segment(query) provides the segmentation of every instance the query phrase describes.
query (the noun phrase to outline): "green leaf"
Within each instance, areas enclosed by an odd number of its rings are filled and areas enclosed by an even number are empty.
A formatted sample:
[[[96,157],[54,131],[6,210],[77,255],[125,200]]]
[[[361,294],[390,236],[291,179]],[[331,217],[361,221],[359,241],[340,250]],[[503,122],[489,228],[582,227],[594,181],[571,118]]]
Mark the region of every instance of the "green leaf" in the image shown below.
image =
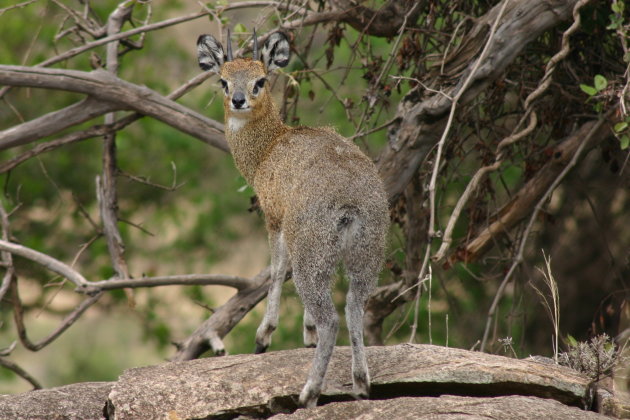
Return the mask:
[[[234,32],[237,33],[243,33],[247,32],[247,28],[242,24],[240,23],[234,26]]]
[[[622,150],[623,150],[627,149],[630,145],[630,137],[627,135],[623,135],[620,139],[620,146]]]
[[[597,88],[596,90],[593,86],[591,86],[584,84],[580,84],[579,86],[581,90],[590,96],[594,96],[597,92]]]
[[[578,342],[577,341],[573,336],[569,335],[567,335],[567,340],[568,344],[570,347],[574,347],[577,346]]]
[[[618,14],[622,14],[624,10],[624,2],[620,1],[616,1],[612,3],[611,7],[612,11]]]
[[[600,74],[596,74],[594,78],[594,86],[597,91],[601,91],[606,88],[608,83],[606,78]]]
[[[624,122],[620,122],[614,125],[614,131],[618,133],[624,131],[628,126],[628,122],[622,121]]]

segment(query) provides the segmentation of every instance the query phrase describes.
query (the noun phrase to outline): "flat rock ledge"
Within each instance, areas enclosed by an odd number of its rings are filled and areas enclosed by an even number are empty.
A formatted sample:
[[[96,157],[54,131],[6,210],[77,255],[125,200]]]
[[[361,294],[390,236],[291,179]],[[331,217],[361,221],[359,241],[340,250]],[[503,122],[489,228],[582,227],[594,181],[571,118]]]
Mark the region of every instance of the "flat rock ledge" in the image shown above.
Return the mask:
[[[398,345],[368,348],[367,353],[372,381],[371,400],[356,401],[351,394],[351,352],[349,347],[336,347],[330,366],[325,389],[315,409],[297,409],[296,400],[305,380],[313,354],[312,348],[272,352],[261,355],[238,355],[164,364],[127,370],[114,383],[85,383],[9,396],[0,396],[0,419],[169,419],[223,419],[246,418],[301,419],[367,419],[398,418],[475,419],[479,418],[524,419],[536,418],[571,419],[600,419],[611,418],[585,409],[593,406],[594,391],[588,379],[573,370],[556,365],[429,345]]]

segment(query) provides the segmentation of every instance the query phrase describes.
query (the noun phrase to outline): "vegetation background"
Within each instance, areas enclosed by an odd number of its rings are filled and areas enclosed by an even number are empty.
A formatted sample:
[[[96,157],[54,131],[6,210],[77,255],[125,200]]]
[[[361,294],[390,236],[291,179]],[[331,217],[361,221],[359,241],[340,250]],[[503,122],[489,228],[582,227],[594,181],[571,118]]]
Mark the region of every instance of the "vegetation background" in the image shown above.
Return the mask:
[[[547,95],[537,103],[538,126],[523,142],[514,146],[500,168],[482,181],[455,226],[452,258],[431,263],[419,280],[426,280],[385,319],[382,338],[386,345],[409,341],[478,349],[485,330],[490,329],[486,350],[519,358],[532,354],[553,355],[558,322],[561,348],[569,335],[580,341],[604,332],[614,337],[627,328],[630,264],[628,112],[619,105],[628,102],[628,12],[620,1],[592,1],[581,10],[582,24],[572,36],[570,56],[559,66]],[[153,118],[143,118],[116,133],[119,230],[124,241],[127,266],[134,278],[209,272],[251,278],[268,266],[268,251],[262,216],[252,208],[252,192],[234,167],[231,156]],[[458,64],[444,58],[463,45],[478,21],[501,1],[420,1],[401,34],[374,36],[340,20],[294,29],[295,55],[289,67],[274,82],[274,93],[289,124],[329,125],[358,142],[371,157],[382,157],[405,100],[455,85],[457,71],[447,72]],[[57,339],[35,354],[18,343],[11,292],[0,303],[0,347],[8,348],[2,356],[20,366],[46,388],[79,381],[113,381],[125,368],[159,363],[174,355],[173,342],[181,342],[234,293],[230,287],[193,285],[134,289],[133,300],[122,290],[109,291]],[[2,201],[10,221],[11,240],[72,265],[91,281],[116,276],[100,223],[95,179],[103,170],[103,137],[96,137],[40,154],[1,174]],[[551,57],[560,49],[562,36],[572,23],[571,18],[536,38],[483,93],[458,109],[443,153],[437,184],[437,227],[443,231],[454,207],[479,167],[493,162],[496,144],[514,130],[525,111],[524,100],[537,86]],[[197,35],[232,27],[236,46],[245,46],[254,25],[261,35],[288,21],[288,12],[270,7],[229,7],[237,2],[137,1],[123,30],[192,13],[206,7],[212,14],[129,39],[144,44],[120,56],[118,77],[166,95],[199,74],[195,46]],[[103,26],[120,1],[34,0],[0,8],[0,64],[31,66],[85,42],[87,32],[79,30],[81,19],[68,10],[84,11],[93,22]],[[471,263],[456,253],[552,159],[554,147],[577,130],[582,123],[606,115],[612,128],[566,177],[536,217],[533,232],[522,222],[495,241],[495,247]],[[381,285],[393,284],[403,278],[418,279],[426,246],[429,215],[429,181],[435,160],[435,149],[414,174],[413,189],[392,201],[393,228]],[[15,257],[16,281],[30,338],[46,336],[84,298],[73,291],[74,286],[26,259]],[[83,94],[21,87],[3,94],[0,104],[0,130],[8,129],[79,101]],[[301,347],[302,313],[291,282],[285,284],[279,327],[270,350]],[[214,77],[177,101],[217,121],[222,121],[222,95]],[[264,304],[259,304],[223,339],[230,354],[251,352]],[[105,45],[56,64],[54,68],[90,71],[104,63]],[[539,267],[545,268],[545,254],[550,257],[550,270],[558,285],[560,320],[550,320],[545,310],[553,307]],[[9,369],[0,369],[0,393],[16,393],[33,387]],[[524,236],[528,238],[521,263],[509,281],[504,281]],[[31,147],[21,146],[0,151],[0,161],[8,161]],[[328,4],[317,2],[291,2],[317,11],[327,11]],[[343,311],[345,282],[336,282],[335,298]],[[43,143],[70,132],[90,128],[92,120],[45,139]],[[360,2],[375,11],[387,7],[391,2]],[[487,314],[503,282],[495,317]],[[410,233],[411,219],[422,220],[421,233]],[[348,344],[346,331],[341,328],[338,345]],[[429,249],[434,256],[440,244],[436,239]]]

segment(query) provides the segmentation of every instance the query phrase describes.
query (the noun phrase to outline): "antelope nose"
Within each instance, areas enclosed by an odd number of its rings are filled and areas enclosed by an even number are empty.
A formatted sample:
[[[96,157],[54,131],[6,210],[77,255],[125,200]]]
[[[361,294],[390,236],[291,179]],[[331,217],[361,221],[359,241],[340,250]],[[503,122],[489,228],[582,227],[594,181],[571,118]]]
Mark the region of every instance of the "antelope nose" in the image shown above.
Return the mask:
[[[232,103],[234,107],[234,108],[238,109],[242,108],[246,101],[244,94],[241,92],[235,92],[232,98]]]

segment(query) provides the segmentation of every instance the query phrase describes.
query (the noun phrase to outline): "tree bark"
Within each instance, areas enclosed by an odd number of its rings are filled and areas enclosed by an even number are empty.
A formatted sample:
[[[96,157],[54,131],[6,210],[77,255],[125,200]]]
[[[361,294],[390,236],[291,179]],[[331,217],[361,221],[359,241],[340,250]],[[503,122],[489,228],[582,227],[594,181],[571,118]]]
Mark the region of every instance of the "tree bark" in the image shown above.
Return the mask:
[[[20,66],[0,65],[0,84],[15,86],[30,87],[63,90],[85,94],[115,105],[117,110],[132,110],[157,119],[212,146],[224,151],[230,151],[223,135],[223,125],[169,99],[148,88],[130,83],[116,77],[103,70],[88,72],[69,70],[38,68]],[[10,147],[3,142],[2,135],[6,134],[6,130],[0,134],[0,151]],[[28,142],[19,140],[23,145]]]
[[[377,161],[380,172],[384,180],[390,203],[394,202],[402,193],[412,177],[437,143],[444,128],[451,103],[450,98],[455,96],[475,63],[475,57],[483,48],[489,27],[495,19],[502,5],[500,2],[485,15],[479,18],[469,33],[464,38],[464,42],[446,59],[444,76],[456,79],[456,83],[442,92],[426,94],[418,87],[409,92],[400,102],[397,113],[397,122],[389,131],[389,141],[380,154]],[[461,98],[461,104],[469,103],[491,83],[501,77],[504,71],[523,50],[527,44],[549,29],[572,16],[572,10],[578,0],[511,0],[505,11],[495,35],[495,39],[487,57],[480,65],[468,90]]]

